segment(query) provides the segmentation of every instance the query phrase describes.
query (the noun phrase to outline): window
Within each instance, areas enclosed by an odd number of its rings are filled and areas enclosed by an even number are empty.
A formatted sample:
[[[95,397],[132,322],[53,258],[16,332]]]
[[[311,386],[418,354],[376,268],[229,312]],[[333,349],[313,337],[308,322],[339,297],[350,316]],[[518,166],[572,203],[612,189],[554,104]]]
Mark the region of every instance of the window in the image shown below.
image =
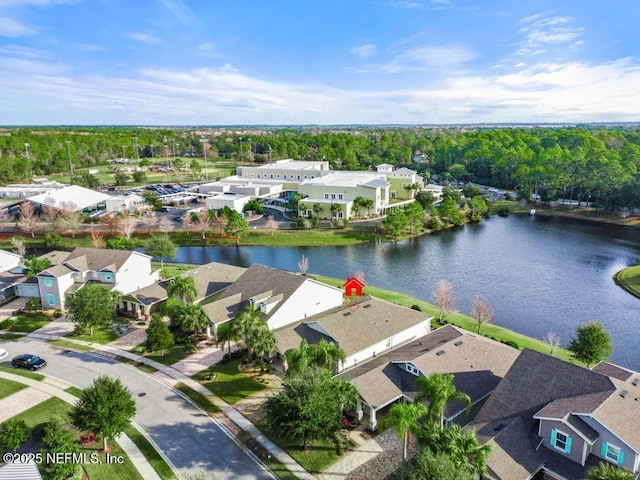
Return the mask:
[[[331,198],[332,200],[336,199],[336,194],[331,193],[333,194],[331,194]]]
[[[306,210],[305,213],[305,215],[307,218],[311,218],[313,214],[313,211],[311,210]]]
[[[55,295],[51,294],[47,294],[46,297],[46,302],[48,306],[55,306],[56,304],[56,299]]]
[[[624,465],[624,451],[620,448],[610,444],[603,442],[601,450],[601,456],[606,458],[615,462],[619,465]]]
[[[113,277],[114,278],[112,273],[105,273],[104,276],[104,280],[107,281],[113,281]]]
[[[44,278],[43,281],[44,286],[47,287],[53,287],[54,285],[54,280],[51,278]]]
[[[325,193],[324,196],[325,199],[329,199],[329,194],[327,193]]]
[[[338,194],[338,198],[339,200],[343,200],[343,194]]]
[[[567,454],[571,452],[572,439],[569,435],[555,429],[552,429],[551,434],[550,442],[552,446],[561,451]]]

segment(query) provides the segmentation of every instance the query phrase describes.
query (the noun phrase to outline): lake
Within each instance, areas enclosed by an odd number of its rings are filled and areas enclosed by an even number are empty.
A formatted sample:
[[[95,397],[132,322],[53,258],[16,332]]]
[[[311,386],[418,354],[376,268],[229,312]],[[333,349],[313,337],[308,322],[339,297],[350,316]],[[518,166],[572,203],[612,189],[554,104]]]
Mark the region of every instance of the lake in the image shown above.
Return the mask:
[[[475,293],[483,295],[495,312],[495,323],[539,339],[550,330],[557,331],[566,347],[578,324],[592,319],[602,322],[613,339],[615,348],[611,361],[640,371],[640,300],[617,287],[612,279],[614,273],[624,267],[640,263],[640,230],[557,218],[512,215],[508,217],[494,216],[478,224],[473,224],[395,243],[364,244],[338,247],[180,247],[173,261],[198,264],[216,261],[247,267],[255,263],[296,272],[302,253],[309,258],[309,272],[340,278],[351,276],[357,271],[364,271],[366,283],[388,289],[404,292],[427,301],[433,301],[432,292],[437,280],[446,279],[454,286],[457,310],[469,314]]]

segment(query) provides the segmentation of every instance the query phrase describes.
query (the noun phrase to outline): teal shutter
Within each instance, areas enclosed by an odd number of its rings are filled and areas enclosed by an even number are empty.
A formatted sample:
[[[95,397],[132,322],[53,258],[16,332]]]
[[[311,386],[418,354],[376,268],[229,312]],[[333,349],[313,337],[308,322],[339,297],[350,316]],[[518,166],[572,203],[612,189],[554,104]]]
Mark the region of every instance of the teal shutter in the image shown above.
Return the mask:
[[[600,452],[602,457],[605,458],[606,458],[607,450],[607,443],[605,442],[603,442],[601,446],[601,452]]]
[[[624,463],[624,459],[625,455],[623,450],[620,450],[619,453],[617,462],[619,465],[623,465]]]
[[[552,429],[551,432],[550,442],[551,446],[555,447],[556,445],[556,429]]]
[[[566,454],[570,454],[571,450],[572,442],[572,438],[569,436],[567,436],[565,452]]]

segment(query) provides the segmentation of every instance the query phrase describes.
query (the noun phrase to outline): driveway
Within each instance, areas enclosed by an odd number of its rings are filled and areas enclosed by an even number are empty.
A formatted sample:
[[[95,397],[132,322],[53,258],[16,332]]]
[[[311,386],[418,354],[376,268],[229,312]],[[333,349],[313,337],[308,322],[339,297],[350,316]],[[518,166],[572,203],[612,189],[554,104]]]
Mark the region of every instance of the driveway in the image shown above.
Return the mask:
[[[32,339],[23,339],[18,341],[0,343],[1,347],[9,353],[9,358],[21,353],[29,352],[45,358],[49,364],[41,373],[53,376],[71,385],[85,388],[98,376],[104,374],[121,379],[132,393],[138,409],[134,420],[150,436],[183,476],[195,475],[201,472],[214,475],[217,480],[258,480],[275,478],[268,471],[234,441],[223,427],[161,382],[139,370],[97,355],[66,351],[51,347],[43,342]],[[4,366],[11,365],[5,361]]]

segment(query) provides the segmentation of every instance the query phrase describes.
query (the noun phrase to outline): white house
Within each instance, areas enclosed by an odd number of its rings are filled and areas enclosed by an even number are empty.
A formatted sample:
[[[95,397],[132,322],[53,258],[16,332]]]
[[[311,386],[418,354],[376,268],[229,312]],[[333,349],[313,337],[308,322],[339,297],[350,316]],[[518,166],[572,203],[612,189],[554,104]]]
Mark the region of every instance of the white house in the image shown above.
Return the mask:
[[[159,280],[159,271],[153,271],[151,267],[151,257],[138,252],[106,249],[77,248],[70,252],[52,252],[46,257],[57,263],[36,275],[39,288],[41,301],[44,308],[64,309],[66,294],[77,290],[89,282],[96,282],[110,286],[114,290],[126,294],[152,284]]]
[[[3,250],[0,250],[0,273],[5,272],[14,268],[18,266],[22,260],[21,256],[14,253]]]
[[[342,305],[343,291],[322,283],[308,277],[255,264],[248,269],[228,288],[223,291],[214,301],[203,306],[204,311],[216,327],[234,318],[236,314],[243,310],[248,306],[252,306],[262,312],[269,328],[276,329],[286,325]]]
[[[311,345],[322,339],[339,346],[346,353],[346,360],[338,364],[338,372],[352,368],[408,342],[430,333],[430,317],[421,312],[403,307],[380,299],[364,296],[355,304],[343,305],[278,329],[275,333],[279,353],[283,355],[289,348],[298,348],[303,338]]]

